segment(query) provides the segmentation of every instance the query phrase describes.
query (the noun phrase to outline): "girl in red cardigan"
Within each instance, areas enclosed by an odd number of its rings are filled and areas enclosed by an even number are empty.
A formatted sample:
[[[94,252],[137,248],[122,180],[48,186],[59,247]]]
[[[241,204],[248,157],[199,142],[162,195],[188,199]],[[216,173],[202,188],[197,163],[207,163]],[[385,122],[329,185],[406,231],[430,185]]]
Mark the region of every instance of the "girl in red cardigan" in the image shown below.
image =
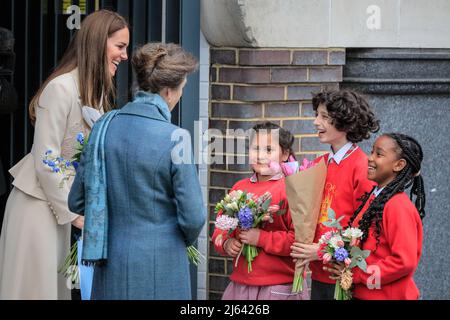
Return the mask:
[[[212,237],[215,249],[220,254],[233,257],[233,271],[230,277],[231,281],[224,293],[222,299],[227,300],[294,300],[309,299],[308,290],[304,290],[304,293],[296,294],[291,293],[294,274],[294,264],[290,256],[290,249],[295,237],[295,232],[290,213],[288,208],[284,177],[280,170],[271,170],[274,163],[280,163],[287,160],[291,154],[294,139],[291,133],[270,122],[265,122],[254,127],[250,142],[249,160],[255,175],[251,177],[237,182],[232,189],[246,191],[258,197],[269,191],[272,196],[271,206],[284,202],[280,209],[287,210],[284,215],[273,214],[273,221],[267,221],[260,229],[254,228],[229,234],[225,231],[216,228]],[[248,272],[246,259],[240,252],[244,244],[254,245],[258,247],[258,256],[252,261],[252,271]],[[237,266],[235,264],[238,257]]]
[[[425,196],[423,180],[420,173],[423,154],[420,144],[414,139],[405,135],[404,134],[385,134],[378,138],[375,143],[368,161],[368,178],[378,184],[371,194],[366,195],[361,206],[356,211],[350,221],[351,226],[360,228],[363,232],[361,245],[364,250],[371,250],[371,254],[366,260],[368,266],[367,273],[358,268],[353,269],[353,279],[354,287],[353,296],[357,299],[375,299],[379,300],[392,299],[399,300],[419,298],[419,291],[413,279],[414,273],[418,266],[422,250],[422,220],[425,215]],[[332,263],[324,268],[334,274],[333,279],[337,279],[342,272],[344,266]],[[403,191],[412,185],[410,198]],[[415,203],[411,202],[414,194],[416,196]]]

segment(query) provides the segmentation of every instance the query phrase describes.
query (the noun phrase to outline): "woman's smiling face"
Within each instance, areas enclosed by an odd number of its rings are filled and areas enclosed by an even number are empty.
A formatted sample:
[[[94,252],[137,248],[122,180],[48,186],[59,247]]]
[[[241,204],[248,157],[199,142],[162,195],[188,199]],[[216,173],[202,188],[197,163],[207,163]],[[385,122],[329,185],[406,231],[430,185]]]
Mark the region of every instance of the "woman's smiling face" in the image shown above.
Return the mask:
[[[115,76],[118,66],[121,62],[128,59],[127,49],[129,44],[129,38],[130,36],[128,28],[124,28],[114,33],[108,38],[107,43],[107,54],[108,66],[111,76]]]

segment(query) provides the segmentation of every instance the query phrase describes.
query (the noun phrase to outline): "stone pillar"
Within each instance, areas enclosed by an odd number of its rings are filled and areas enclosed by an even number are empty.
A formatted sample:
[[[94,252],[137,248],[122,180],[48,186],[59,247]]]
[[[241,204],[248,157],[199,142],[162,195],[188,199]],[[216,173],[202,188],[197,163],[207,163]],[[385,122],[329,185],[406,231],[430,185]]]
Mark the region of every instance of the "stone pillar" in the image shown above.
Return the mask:
[[[449,272],[446,266],[450,264],[450,257],[447,242],[450,220],[446,213],[450,211],[448,197],[450,193],[448,160],[450,156],[448,137],[450,130],[450,50],[446,49],[349,49],[347,53],[347,62],[344,68],[344,80],[341,86],[365,93],[381,122],[381,132],[398,132],[410,135],[421,143],[424,155],[421,171],[425,182],[426,202],[426,216],[423,221],[424,228],[423,253],[417,270],[414,277],[423,299],[448,299],[450,295],[450,281]],[[365,152],[370,152],[375,136],[360,144]]]

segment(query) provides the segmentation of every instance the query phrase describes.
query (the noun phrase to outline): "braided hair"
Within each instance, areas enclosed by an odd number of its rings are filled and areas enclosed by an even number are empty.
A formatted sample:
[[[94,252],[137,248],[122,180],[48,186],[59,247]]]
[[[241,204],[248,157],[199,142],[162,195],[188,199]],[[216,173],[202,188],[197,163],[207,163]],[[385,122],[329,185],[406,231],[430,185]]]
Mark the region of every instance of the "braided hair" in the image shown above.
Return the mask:
[[[394,140],[398,147],[397,150],[400,158],[406,160],[406,165],[397,175],[394,180],[389,183],[373,201],[363,216],[359,223],[359,227],[363,233],[361,245],[367,240],[370,227],[375,223],[375,234],[378,247],[384,206],[391,198],[398,193],[404,192],[407,188],[411,187],[410,196],[411,201],[416,197],[414,203],[422,220],[425,216],[425,194],[423,178],[420,173],[421,167],[421,163],[423,159],[423,152],[419,143],[413,138],[404,134],[394,133],[382,134]],[[368,200],[371,193],[366,193],[360,200],[363,202],[355,212],[350,220],[349,227],[358,215]]]

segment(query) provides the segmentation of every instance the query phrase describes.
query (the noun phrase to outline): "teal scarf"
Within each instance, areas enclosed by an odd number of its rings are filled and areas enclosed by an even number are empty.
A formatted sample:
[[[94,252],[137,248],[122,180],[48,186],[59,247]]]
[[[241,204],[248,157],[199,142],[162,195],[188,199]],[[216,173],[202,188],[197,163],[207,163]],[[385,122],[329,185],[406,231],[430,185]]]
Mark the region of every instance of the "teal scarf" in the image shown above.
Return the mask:
[[[84,173],[85,195],[85,219],[83,231],[83,240],[82,263],[86,265],[95,264],[101,264],[105,262],[107,257],[108,212],[107,199],[106,169],[104,143],[109,122],[118,114],[118,109],[105,114],[96,122],[90,135],[88,144],[83,151],[85,167]]]
[[[95,124],[89,137],[88,143],[83,152],[83,162],[85,165],[84,175],[85,193],[85,219],[83,233],[83,239],[82,262],[85,265],[100,265],[106,263],[107,257],[108,233],[108,215],[107,192],[106,169],[105,152],[104,145],[107,130],[111,120],[122,111],[114,110],[103,115]],[[152,94],[138,90],[133,103],[150,105],[149,107],[156,107],[159,113],[163,117],[165,121],[170,122],[171,114],[169,109],[163,98],[157,94]]]

